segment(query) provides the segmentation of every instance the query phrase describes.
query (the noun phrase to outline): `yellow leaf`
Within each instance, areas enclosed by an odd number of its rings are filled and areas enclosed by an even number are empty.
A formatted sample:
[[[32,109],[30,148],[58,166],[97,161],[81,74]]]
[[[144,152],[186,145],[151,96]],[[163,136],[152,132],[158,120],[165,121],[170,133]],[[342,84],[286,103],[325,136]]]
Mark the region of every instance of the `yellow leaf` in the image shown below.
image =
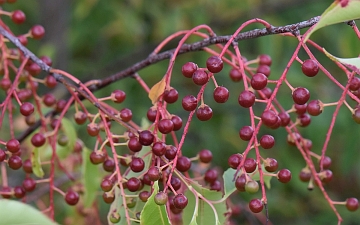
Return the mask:
[[[150,90],[148,95],[153,104],[155,104],[160,96],[164,93],[166,83],[165,82],[165,76],[164,78],[153,86]]]

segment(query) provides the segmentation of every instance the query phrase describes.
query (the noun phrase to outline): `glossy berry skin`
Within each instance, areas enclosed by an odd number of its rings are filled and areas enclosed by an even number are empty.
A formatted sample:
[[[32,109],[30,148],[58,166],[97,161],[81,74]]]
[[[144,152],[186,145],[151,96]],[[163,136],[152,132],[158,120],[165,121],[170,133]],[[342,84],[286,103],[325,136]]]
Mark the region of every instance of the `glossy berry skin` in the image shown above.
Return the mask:
[[[6,144],[6,146],[7,150],[11,152],[11,153],[15,153],[19,151],[20,149],[20,142],[16,139],[10,139]]]
[[[39,25],[36,25],[32,27],[30,31],[33,38],[39,40],[37,39],[41,39],[44,36],[45,32],[45,30],[43,26]]]
[[[46,94],[43,97],[43,101],[44,105],[48,106],[46,107],[52,107],[55,103],[56,105],[56,99],[54,95],[52,94],[48,94],[50,93]]]
[[[305,113],[306,113],[307,108],[307,104],[300,105],[298,104],[294,104],[293,106],[295,110],[296,114],[301,115]]]
[[[346,208],[350,211],[355,211],[357,210],[359,206],[358,199],[354,198],[349,198],[347,199],[346,200]]]
[[[211,119],[213,114],[212,110],[208,105],[204,105],[202,106],[201,106],[197,109],[196,114],[197,118],[201,121],[206,121]]]
[[[185,63],[182,67],[182,73],[185,77],[189,78],[193,78],[192,77],[194,73],[198,68],[198,67],[195,63],[191,62],[189,62]]]
[[[10,156],[8,160],[8,164],[11,169],[16,170],[22,167],[22,161],[20,157],[16,155],[11,155],[13,156]]]
[[[282,113],[281,111],[278,115],[278,116],[280,119],[280,125],[283,127],[287,126],[287,124],[288,126],[291,120],[290,116],[287,112],[283,111]]]
[[[11,17],[12,21],[17,24],[22,24],[26,19],[26,17],[23,11],[19,10],[16,10],[12,12]]]
[[[23,161],[23,168],[24,172],[29,173],[29,174],[33,172],[32,168],[32,164],[30,159],[27,159]]]
[[[121,110],[120,111],[120,118],[123,120],[121,121],[128,122],[132,119],[132,111],[130,109],[126,108],[125,108]]]
[[[44,145],[46,141],[46,139],[44,135],[40,133],[36,133],[31,139],[31,141],[32,145],[36,147],[40,147]]]
[[[307,168],[305,168],[301,170],[299,174],[299,179],[303,182],[309,182],[311,178],[312,174],[311,176],[311,171]]]
[[[251,80],[251,84],[250,82],[252,88],[256,90],[261,90],[265,88],[267,84],[268,80],[266,76],[264,74],[260,73],[255,73],[257,74],[254,74]]]
[[[152,131],[146,130],[144,130],[139,133],[139,141],[142,145],[147,146],[151,145],[152,144],[154,140],[154,135],[150,132]]]
[[[358,124],[360,124],[360,108],[358,107],[354,109],[352,116],[353,120]]]
[[[90,155],[90,159],[91,163],[95,165],[98,164],[103,163],[105,160],[105,155],[99,152],[93,151],[92,151]]]
[[[258,182],[254,181],[255,180],[252,180],[248,181],[245,185],[245,190],[247,193],[252,194],[257,193],[259,189],[259,186]]]
[[[243,79],[242,74],[240,71],[240,69],[236,68],[232,68],[229,73],[230,79],[234,82],[238,82],[242,80]]]
[[[215,88],[213,94],[214,100],[218,103],[224,103],[228,100],[229,96],[229,92],[227,88],[222,86],[219,86]]]
[[[23,182],[22,181],[22,186],[26,192],[32,192],[36,187],[36,183],[34,179],[30,178],[25,178]]]
[[[195,97],[191,95],[189,95],[185,96],[182,100],[182,106],[184,109],[184,110],[188,111],[192,111],[196,109],[198,103],[196,97]]]
[[[161,174],[158,167],[153,167],[155,166],[151,167],[150,167],[147,173],[149,177],[150,180],[152,181],[156,181],[160,179],[161,175]]]
[[[142,202],[146,202],[151,195],[152,194],[148,191],[143,191],[139,193],[139,198]]]
[[[256,71],[257,73],[261,73],[268,77],[269,77],[269,76],[271,72],[271,70],[269,66],[267,65],[262,65],[260,64],[257,69]]]
[[[141,181],[138,179],[134,177],[131,177],[127,182],[127,187],[129,191],[134,192],[138,191],[141,186]]]
[[[6,155],[5,150],[4,152],[1,148],[0,150],[0,162],[2,162],[6,159]]]
[[[319,67],[316,61],[311,59],[308,59],[304,61],[301,67],[302,71],[305,75],[309,77],[313,77],[317,75],[319,71]]]
[[[240,129],[239,134],[240,138],[245,141],[247,141],[251,140],[251,139],[253,135],[254,130],[253,129],[251,126],[244,126]]]
[[[330,157],[326,156],[325,155],[322,161],[319,160],[319,164],[321,165],[322,163],[322,168],[325,169],[329,169],[331,165],[332,161]]]
[[[175,157],[177,153],[177,148],[174,146],[167,146],[166,149],[165,153],[165,157],[169,160],[173,160]]]
[[[210,150],[204,149],[200,151],[198,155],[199,155],[199,160],[204,163],[207,163],[211,162],[211,161],[213,157],[212,152]]]
[[[218,176],[218,171],[215,169],[210,169],[208,170],[207,170],[204,176],[204,180],[209,183],[211,184],[212,183],[216,181]]]
[[[306,88],[302,87],[298,87],[293,90],[292,95],[293,100],[296,104],[303,105],[308,101],[310,97],[310,93]]]
[[[245,90],[241,92],[238,99],[238,102],[242,107],[247,108],[252,107],[255,102],[255,95],[252,91],[246,90]]]
[[[181,187],[181,180],[179,178],[172,176],[170,183],[174,190],[176,191],[180,189]]]
[[[179,116],[175,115],[174,114],[171,118],[171,122],[172,121],[174,126],[173,127],[173,131],[177,131],[181,129],[183,124],[182,121],[182,120]]]
[[[26,194],[26,193],[25,189],[21,186],[15,186],[13,192],[14,190],[14,196],[19,199],[24,197]]]
[[[352,91],[357,91],[360,87],[360,78],[358,77],[353,77],[350,82],[349,89]]]
[[[217,56],[212,56],[207,59],[206,64],[208,70],[213,73],[217,73],[221,71],[223,68],[223,62],[221,58]]]
[[[115,195],[112,193],[108,192],[104,192],[102,196],[105,203],[110,204],[113,202],[114,202],[115,198]]]
[[[105,192],[109,192],[113,187],[113,185],[114,185],[112,181],[108,179],[104,179],[101,183],[101,185],[100,185],[102,190]]]
[[[305,127],[309,125],[311,122],[311,118],[309,114],[305,113],[306,114],[298,115],[297,121],[298,119],[299,124],[301,127]]]
[[[139,141],[137,137],[131,137],[128,142],[128,147],[131,151],[135,152],[139,152],[142,148],[142,144]]]
[[[246,176],[245,174],[241,174],[235,181],[235,186],[237,190],[241,192],[245,192],[245,187],[247,180],[246,181]]]
[[[165,90],[164,95],[163,93],[163,98],[165,102],[170,103],[168,104],[175,103],[178,99],[178,91],[176,89],[172,88],[169,90]]]
[[[331,170],[326,170],[322,171],[320,174],[319,172],[319,176],[322,182],[324,183],[328,183],[332,180],[333,176],[333,174]]]
[[[111,95],[111,98],[113,102],[118,103],[122,103],[126,98],[126,93],[124,91],[120,90],[114,90]]]
[[[235,154],[231,155],[228,159],[228,164],[231,168],[236,169],[237,169],[237,168],[240,164],[242,159],[242,155],[238,154]]]
[[[272,158],[267,158],[264,163],[265,169],[266,171],[271,172],[275,172],[278,168],[278,163],[276,159]]]
[[[244,168],[247,173],[251,173],[254,172],[257,166],[256,160],[252,158],[246,158],[246,159],[244,163]]]
[[[259,199],[252,199],[249,203],[249,207],[252,212],[254,213],[258,213],[262,211],[263,209],[263,204],[261,200]]]
[[[65,196],[65,200],[67,204],[72,205],[76,205],[78,203],[79,199],[79,194],[76,192],[72,190],[70,190],[66,192]]]
[[[258,60],[259,58],[259,63],[260,65],[264,65],[271,66],[272,62],[272,60],[270,56],[265,54],[261,54],[263,55],[259,55]]]
[[[171,119],[163,119],[158,122],[158,130],[163,134],[167,134],[171,132],[172,130],[173,132],[174,125]]]
[[[112,159],[106,159],[103,163],[103,169],[108,172],[113,172],[115,168],[115,161]]]
[[[271,135],[263,135],[260,139],[260,143],[261,147],[263,147],[265,149],[269,149],[273,147],[275,143],[275,140],[273,136]]]
[[[131,163],[130,162],[130,167],[133,172],[140,172],[144,169],[145,165],[145,164],[142,158],[133,157]]]
[[[281,170],[277,173],[277,177],[280,182],[284,183],[288,183],[291,179],[292,175],[291,177],[291,172],[287,169],[283,169]]]
[[[197,85],[201,86],[207,83],[209,79],[209,77],[206,71],[202,70],[196,70],[193,75],[192,78],[193,82]]]
[[[187,206],[188,202],[188,200],[186,196],[182,194],[180,194],[176,195],[173,199],[173,202],[174,206],[178,209],[183,209]]]
[[[191,166],[191,161],[188,157],[182,156],[177,159],[177,161],[176,168],[181,172],[185,172],[189,170]]]
[[[261,118],[261,119],[264,124],[265,125],[269,127],[270,127],[274,126],[277,122],[278,121],[278,117],[274,111],[270,110],[266,110],[262,113]]]
[[[34,106],[33,104],[28,102],[24,102],[20,107],[20,112],[23,116],[27,116],[31,115],[34,111]]]
[[[98,135],[100,131],[100,128],[98,124],[94,123],[89,123],[87,126],[87,132],[90,136],[94,137]]]
[[[157,205],[163,205],[167,203],[168,199],[168,195],[165,193],[161,191],[155,195],[154,200]]]
[[[152,152],[155,153],[153,154],[157,156],[161,156],[165,154],[166,150],[166,146],[164,142],[155,142],[152,147]]]
[[[149,121],[154,122],[155,122],[156,118],[157,110],[152,107],[147,111],[147,117]]]

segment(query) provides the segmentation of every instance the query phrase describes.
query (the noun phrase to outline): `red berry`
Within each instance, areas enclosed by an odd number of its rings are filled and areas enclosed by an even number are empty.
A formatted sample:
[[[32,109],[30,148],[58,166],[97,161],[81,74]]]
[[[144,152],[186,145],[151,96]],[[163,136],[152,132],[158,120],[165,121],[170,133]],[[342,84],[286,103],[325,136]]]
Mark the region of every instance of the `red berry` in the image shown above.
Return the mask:
[[[150,132],[152,131],[146,130],[142,130],[144,131],[139,132],[139,141],[142,145],[146,146],[150,146],[153,143],[154,139],[154,135]]]
[[[2,162],[6,159],[6,155],[5,150],[4,152],[1,148],[0,150],[0,162]]]
[[[346,208],[350,211],[355,211],[357,210],[359,206],[358,199],[354,198],[349,198],[347,199],[346,200]]]
[[[229,73],[229,75],[232,81],[236,82],[241,81],[243,77],[242,78],[242,74],[238,68],[232,68]]]
[[[170,183],[174,190],[176,191],[180,189],[181,185],[181,180],[179,178],[172,176]]]
[[[229,92],[227,88],[225,87],[219,86],[217,87],[216,87],[213,93],[214,100],[218,103],[224,103],[228,100],[229,96]]]
[[[109,158],[110,159],[106,159],[103,163],[103,169],[108,172],[113,172],[115,168],[115,164],[114,160]]]
[[[280,119],[280,125],[284,127],[288,125],[289,124],[291,120],[290,116],[287,112],[283,111],[284,112],[280,112],[278,115],[278,116]]]
[[[19,10],[16,10],[12,12],[11,17],[12,21],[17,24],[19,24],[23,23],[26,19],[26,17],[23,11]]]
[[[34,39],[40,39],[44,36],[45,32],[45,30],[43,26],[39,25],[36,25],[32,27],[31,30],[31,34]]]
[[[209,77],[206,71],[202,70],[196,70],[193,75],[192,78],[194,83],[197,85],[201,86],[207,83],[209,79]]]
[[[129,139],[128,143],[128,147],[131,151],[135,152],[139,152],[142,148],[142,144],[139,141],[137,137],[133,137]]]
[[[115,200],[115,196],[113,192],[104,192],[102,196],[105,203],[110,204]]]
[[[212,110],[208,105],[204,105],[202,106],[201,106],[197,109],[196,114],[196,115],[199,120],[204,121],[210,120],[213,114]]]
[[[178,209],[183,209],[187,206],[188,202],[188,200],[186,196],[182,194],[180,194],[176,195],[173,199],[173,202],[174,206]]]
[[[152,194],[148,191],[143,191],[139,193],[139,198],[142,202],[146,202],[151,195]]]
[[[185,63],[182,67],[182,73],[185,77],[189,78],[193,78],[192,77],[194,73],[198,68],[198,67],[195,63],[191,62],[189,62]]]
[[[211,151],[206,149],[204,149],[200,151],[199,154],[199,160],[204,163],[209,163],[212,159],[213,156],[212,155]]]
[[[330,168],[332,161],[330,157],[326,156],[325,155],[322,161],[319,161],[320,166],[322,163],[322,168],[325,169],[326,169]]]
[[[171,117],[171,121],[173,122],[174,128],[173,126],[173,131],[177,131],[181,129],[183,124],[182,125],[182,120],[179,116],[175,115],[174,115]]]
[[[279,118],[274,111],[270,110],[266,110],[262,113],[261,117],[261,121],[262,119],[263,124],[269,127],[271,127],[275,125],[276,125],[276,122],[277,124]]]
[[[241,106],[245,108],[249,108],[249,107],[253,106],[253,105],[255,102],[255,95],[252,91],[246,90],[245,90],[241,92],[239,96],[238,101]]]
[[[291,177],[291,172],[287,169],[283,169],[281,170],[277,173],[277,177],[280,182],[284,183],[288,183],[291,179],[292,175]]]
[[[54,95],[52,94],[48,94],[50,93],[46,94],[43,97],[43,101],[44,105],[45,105],[49,107],[54,106],[52,105],[56,104],[56,99]]]
[[[213,73],[217,73],[221,71],[223,68],[223,62],[221,58],[217,56],[212,56],[207,59],[206,64],[208,70]]]
[[[169,90],[165,90],[164,95],[163,93],[163,98],[165,102],[170,103],[170,104],[176,102],[178,99],[178,91],[176,89],[172,88]]]
[[[4,79],[0,80],[0,88],[5,91],[9,89],[10,88],[12,84],[11,80],[7,78],[2,78]]]
[[[269,66],[267,65],[262,65],[260,64],[257,69],[256,71],[257,73],[261,73],[268,77],[269,77],[269,76],[271,72],[271,70]]]
[[[121,121],[128,122],[132,119],[132,111],[130,109],[126,108],[125,108],[121,110],[120,113],[120,118],[123,120]]]
[[[191,166],[191,162],[189,158],[184,156],[182,156],[177,159],[177,161],[176,168],[181,172],[185,172],[189,170]]]
[[[360,78],[356,77],[353,77],[350,82],[349,89],[352,91],[357,91],[360,87]]]
[[[298,115],[297,119],[299,123],[299,124],[301,127],[305,127],[309,125],[311,121],[311,118],[309,114],[305,113],[306,114]]]
[[[301,68],[303,73],[307,76],[309,77],[313,77],[317,75],[319,71],[319,67],[316,61],[311,59],[308,59],[304,61]]]
[[[158,129],[161,133],[166,134],[171,133],[169,132],[173,131],[174,125],[172,121],[173,120],[167,119],[163,119],[159,121],[158,125]]]
[[[31,139],[31,141],[32,145],[36,147],[40,147],[44,145],[46,141],[46,139],[44,135],[40,133],[37,133],[33,135]]]
[[[134,192],[138,191],[140,189],[141,185],[141,181],[138,179],[134,177],[130,177],[132,178],[128,179],[127,183],[127,187],[129,191]]]
[[[105,160],[105,155],[101,152],[96,151],[92,151],[90,155],[90,159],[91,163],[95,165],[98,164],[103,163]]]
[[[247,180],[246,181],[246,176],[245,174],[241,174],[235,181],[235,187],[236,187],[238,191],[243,192],[245,192],[245,187]]]
[[[130,167],[133,172],[141,172],[144,168],[145,167],[145,163],[143,159],[142,158],[134,157],[133,156],[131,163],[130,162]]]
[[[21,168],[22,164],[22,161],[20,157],[16,155],[11,155],[13,156],[10,156],[8,160],[8,164],[11,169],[16,170],[20,168]]]
[[[63,111],[67,103],[67,101],[62,99],[58,101],[56,105],[55,111],[59,113]]]
[[[25,189],[21,186],[15,186],[13,192],[14,190],[14,196],[17,198],[22,198],[24,197],[26,193]]]
[[[262,211],[263,209],[263,204],[261,200],[259,199],[252,199],[249,203],[249,207],[252,212],[254,213],[258,213]]]
[[[7,150],[11,152],[11,153],[15,153],[19,151],[20,149],[20,142],[16,139],[10,139],[6,144],[6,146]]]
[[[253,135],[254,130],[253,129],[251,126],[244,126],[240,129],[239,134],[240,138],[245,141],[247,141],[251,140],[251,139]]]
[[[277,160],[276,160],[273,158],[267,158],[264,162],[265,170],[269,172],[274,172],[276,171],[278,167],[278,163]]]
[[[148,121],[155,122],[157,113],[157,110],[152,107],[147,111],[147,118],[150,120]]]
[[[265,149],[269,149],[273,147],[275,143],[275,140],[273,136],[269,135],[263,135],[260,139],[260,143],[261,147],[263,147]]]
[[[120,90],[116,90],[112,92],[111,97],[112,101],[114,101],[116,103],[121,103],[125,100],[126,96],[126,93],[124,91]]]
[[[352,116],[353,120],[357,123],[360,124],[360,108],[358,107],[354,109]]]
[[[46,75],[45,81],[45,85],[50,88],[54,88],[57,84],[57,82],[55,78],[53,77],[55,76],[49,75],[47,77]]]
[[[319,172],[319,176],[322,182],[327,183],[331,181],[333,177],[333,174],[331,170],[326,170],[322,171],[320,174]]]
[[[314,100],[310,101],[307,105],[307,111],[310,115],[315,116],[316,116],[322,113],[323,109],[323,103],[319,100]]]
[[[293,90],[292,95],[293,99],[296,104],[303,105],[308,101],[310,97],[310,93],[306,88],[302,87],[298,87]]]
[[[269,99],[271,97],[272,93],[272,92],[271,88],[267,87],[266,87],[262,89],[257,93],[261,92],[263,95],[266,95],[264,96],[263,96],[259,94],[259,98],[264,99]]]
[[[151,167],[150,167],[147,173],[148,175],[150,180],[152,181],[156,181],[160,179],[161,175],[160,171],[158,167],[153,166]]]
[[[259,61],[259,64],[264,65],[266,65],[271,66],[272,62],[272,60],[270,56],[265,54],[263,54],[258,57]]]
[[[189,95],[185,96],[182,100],[182,106],[184,109],[184,110],[188,111],[192,111],[196,109],[198,101],[197,103],[197,101],[196,97],[195,97],[191,95]]]
[[[246,159],[244,163],[244,168],[247,173],[251,173],[254,172],[257,166],[256,160],[252,158],[246,158]]]
[[[70,190],[66,192],[65,197],[65,202],[66,200],[67,204],[72,205],[76,205],[78,203],[79,199],[79,194],[76,192],[72,190]]]
[[[155,153],[153,154],[157,156],[161,156],[165,154],[166,150],[166,146],[164,142],[155,142],[152,147],[152,152]]]
[[[23,170],[27,173],[31,173],[33,172],[32,168],[32,164],[30,159],[27,159],[23,161]]]
[[[207,170],[204,176],[204,180],[209,183],[211,184],[212,183],[216,181],[218,176],[218,171],[215,169],[210,169],[208,170]]]
[[[24,189],[26,192],[30,192],[34,190],[36,187],[36,183],[34,179],[30,178],[25,178],[23,182],[22,181],[22,185]]]
[[[256,90],[261,90],[265,88],[267,84],[268,80],[266,76],[264,74],[260,73],[255,73],[257,74],[254,74],[251,80],[251,87]]]
[[[293,106],[296,111],[295,112],[299,115],[306,113],[307,108],[307,104],[300,105],[298,104],[294,104]]]
[[[309,169],[307,168],[305,168],[301,170],[299,175],[299,179],[303,182],[309,182],[311,178],[311,173]]]
[[[173,160],[175,157],[177,153],[177,148],[174,146],[167,146],[166,149],[165,153],[165,157],[169,160]]]
[[[228,159],[228,163],[231,168],[236,169],[237,169],[237,168],[240,164],[242,159],[242,155],[238,154],[235,154],[231,155]]]
[[[51,66],[52,66],[52,61],[50,57],[46,56],[41,56],[40,58],[46,65]]]
[[[222,187],[222,185],[220,181],[218,180],[214,181],[210,186],[210,190],[219,191],[221,191]]]

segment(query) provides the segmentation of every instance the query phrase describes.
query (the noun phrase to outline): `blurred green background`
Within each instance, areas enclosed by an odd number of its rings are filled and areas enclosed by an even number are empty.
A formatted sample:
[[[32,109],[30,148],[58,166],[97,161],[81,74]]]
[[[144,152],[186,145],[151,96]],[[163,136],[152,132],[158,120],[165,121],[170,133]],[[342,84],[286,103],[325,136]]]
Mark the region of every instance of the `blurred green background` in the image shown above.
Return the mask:
[[[102,78],[128,67],[140,60],[146,58],[157,45],[170,34],[180,30],[190,29],[199,24],[207,24],[219,35],[230,35],[245,21],[256,17],[264,19],[276,26],[299,22],[321,14],[333,1],[289,0],[225,0],[221,1],[211,0],[188,1],[182,0],[160,0],[156,1],[134,0],[130,1],[102,0],[23,1],[19,0],[16,4],[4,4],[3,9],[9,11],[20,9],[26,13],[27,19],[25,23],[19,26],[10,26],[15,34],[25,33],[33,25],[39,23],[45,27],[46,33],[44,40],[38,41],[29,40],[29,47],[37,56],[48,55],[53,59],[53,67],[68,71],[83,81]],[[271,189],[267,191],[269,215],[273,224],[336,224],[337,219],[319,190],[307,191],[307,183],[301,183],[297,177],[301,169],[306,165],[297,149],[286,144],[286,132],[282,129],[274,131],[263,127],[260,133],[271,133],[276,139],[276,144],[273,149],[262,152],[263,157],[272,157],[278,160],[280,168],[289,168],[293,174],[292,182],[285,185],[273,180]],[[216,104],[212,98],[212,83],[205,92],[205,103],[211,106],[214,112],[213,118],[207,122],[201,122],[194,118],[183,149],[185,156],[194,157],[200,149],[206,148],[211,149],[214,155],[213,165],[227,169],[227,156],[244,150],[247,144],[239,139],[238,130],[249,123],[248,111],[239,107],[237,98],[244,85],[240,83],[232,83],[227,75],[231,67],[226,66],[217,76],[217,84],[226,86],[230,91],[230,100],[224,104]],[[333,163],[331,168],[334,175],[333,181],[325,186],[333,200],[342,201],[349,197],[360,197],[359,128],[352,120],[350,111],[342,107],[337,120],[327,154],[332,157]],[[280,76],[298,43],[294,38],[278,36],[268,36],[240,42],[239,47],[243,55],[249,59],[255,58],[260,54],[269,54],[273,60],[271,78],[275,79]],[[317,31],[311,38],[336,56],[344,58],[358,57],[360,48],[360,44],[350,27],[344,24],[339,24]],[[128,78],[112,84],[109,88],[95,92],[98,97],[108,96],[113,89],[123,89],[127,94],[127,99],[121,107],[128,107],[133,111],[134,121],[140,123],[151,104],[145,92],[134,79]],[[311,99],[319,98],[324,102],[337,101],[341,91],[321,74],[311,79],[302,75],[299,64],[295,63],[290,70],[288,78],[293,86],[306,86],[311,92]],[[188,94],[196,94],[200,89],[181,76],[180,68],[185,62],[192,61],[203,67],[209,55],[201,51],[179,56],[176,62],[171,84],[179,91],[179,99]],[[334,108],[328,107],[319,117],[313,118],[311,124],[306,129],[300,128],[303,136],[312,140],[314,152],[320,153],[330,122]],[[151,86],[161,79],[167,70],[168,60],[146,68],[138,73]],[[342,83],[346,83],[345,75],[338,70],[332,62],[314,50],[315,57]],[[350,213],[342,206],[337,207],[344,220],[343,225],[360,224],[360,212]],[[231,218],[236,224],[260,224],[254,216],[245,210],[239,215]],[[284,86],[278,97],[287,110],[292,106],[290,91]],[[169,107],[171,113],[180,115],[185,123],[188,113],[181,109],[181,100]],[[232,198],[245,207],[250,199],[254,197],[247,194],[238,194]],[[78,135],[86,138],[84,126],[78,126]],[[61,88],[55,91],[59,97],[63,97],[65,93]],[[101,203],[101,213],[106,213],[108,206]],[[174,40],[165,49],[174,48],[178,44]],[[308,58],[302,50],[298,56],[302,59]],[[92,149],[92,143],[90,139],[86,145]],[[263,27],[251,26],[245,30]],[[62,217],[67,215],[65,209]],[[256,197],[262,197],[257,192]]]

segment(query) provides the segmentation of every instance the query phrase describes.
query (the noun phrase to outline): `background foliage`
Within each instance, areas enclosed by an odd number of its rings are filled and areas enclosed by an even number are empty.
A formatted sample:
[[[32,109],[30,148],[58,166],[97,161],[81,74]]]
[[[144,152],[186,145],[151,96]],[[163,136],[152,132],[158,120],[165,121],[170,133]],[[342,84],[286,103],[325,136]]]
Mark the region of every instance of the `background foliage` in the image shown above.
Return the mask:
[[[27,23],[11,28],[16,33],[25,33],[32,24],[41,23],[46,29],[45,40],[41,43],[30,40],[28,47],[37,55],[49,55],[53,60],[53,67],[67,71],[84,81],[104,77],[121,70],[146,57],[160,41],[176,31],[188,29],[200,24],[208,24],[219,35],[231,34],[245,21],[256,17],[264,19],[276,26],[294,23],[319,15],[330,5],[332,1],[260,0],[228,0],[220,1],[210,0],[188,1],[163,0],[153,1],[137,0],[127,1],[107,0],[22,1],[3,7],[8,11],[19,8],[27,14]],[[268,154],[278,160],[281,168],[289,168],[293,173],[294,178],[287,186],[275,181],[267,193],[270,219],[275,224],[333,224],[337,220],[319,190],[307,191],[307,183],[302,183],[297,179],[297,174],[305,164],[297,149],[287,144],[285,130],[273,132],[277,145]],[[229,101],[223,105],[215,105],[209,89],[205,96],[207,103],[213,108],[214,117],[206,123],[194,120],[190,128],[190,133],[183,149],[184,153],[191,157],[204,148],[211,149],[214,155],[213,163],[225,169],[227,165],[227,157],[234,153],[242,151],[247,146],[238,139],[237,133],[239,128],[249,123],[248,111],[238,106],[236,89],[241,83],[232,83],[228,77],[229,68],[225,68],[219,75],[219,85],[223,85],[232,90]],[[349,111],[343,109],[337,120],[328,153],[333,159],[332,170],[334,174],[334,180],[326,186],[332,198],[341,200],[352,196],[360,198],[360,162],[358,139],[358,125],[354,124]],[[250,59],[260,54],[270,54],[273,60],[271,78],[279,77],[296,46],[297,41],[292,38],[277,36],[269,36],[238,43],[243,55]],[[322,29],[311,37],[333,54],[340,57],[349,58],[358,56],[360,47],[359,42],[349,26],[339,24]],[[105,96],[115,89],[123,89],[127,94],[127,99],[122,107],[130,107],[134,113],[133,120],[139,123],[152,103],[134,79],[128,78],[95,93],[99,96]],[[312,94],[312,99],[319,98],[326,102],[332,102],[340,94],[338,89],[320,75],[313,79],[303,79],[299,64],[294,64],[289,77],[290,83],[308,87]],[[187,84],[180,72],[181,65],[188,61],[193,61],[204,67],[208,54],[196,52],[178,57],[175,67],[172,85],[178,90],[180,99],[185,95],[197,93],[196,86]],[[303,136],[313,140],[313,149],[321,149],[333,110],[327,108],[321,116],[312,119],[310,126],[303,130]],[[168,61],[148,67],[138,73],[150,86],[159,81],[166,71]],[[72,224],[79,218],[75,209],[61,203],[57,206],[58,222]],[[235,196],[241,204],[242,216],[234,217],[238,224],[245,220],[257,222],[247,210],[248,194],[239,194]],[[344,220],[344,224],[358,224],[360,214],[348,212],[344,207],[337,207]],[[278,96],[287,108],[291,107],[291,98],[289,90]],[[181,108],[181,103],[177,102],[169,108],[174,113],[184,117],[185,113]],[[329,60],[319,55],[315,55],[331,71],[337,70]],[[78,126],[77,131],[79,137],[86,137],[85,127]],[[104,220],[109,206],[100,202]],[[58,97],[65,97],[66,91],[59,88],[55,91]],[[354,131],[352,136],[343,136],[343,131]],[[93,140],[86,138],[88,147],[93,146]],[[172,42],[168,48],[174,47],[178,43]],[[251,25],[248,29],[257,28]],[[1,91],[0,98],[4,97]]]

